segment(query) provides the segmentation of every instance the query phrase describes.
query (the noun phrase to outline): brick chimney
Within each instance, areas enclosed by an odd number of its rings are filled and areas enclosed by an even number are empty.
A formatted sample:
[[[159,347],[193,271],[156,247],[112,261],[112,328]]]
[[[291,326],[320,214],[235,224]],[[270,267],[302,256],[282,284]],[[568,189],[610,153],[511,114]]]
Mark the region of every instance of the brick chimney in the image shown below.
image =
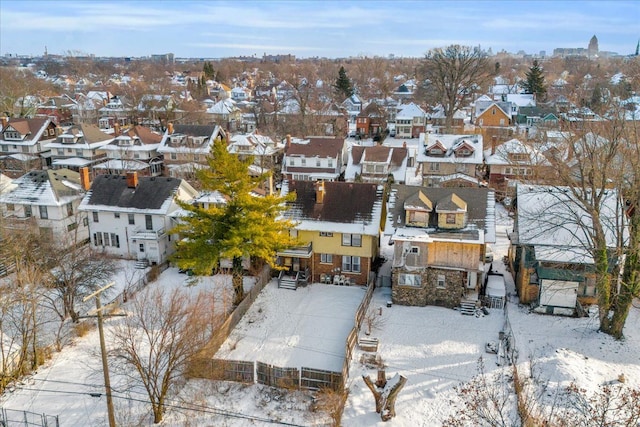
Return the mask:
[[[120,136],[121,131],[120,126],[121,125],[117,122],[115,123],[114,124],[114,135],[115,137]]]
[[[496,148],[497,144],[497,135],[492,135],[491,140],[491,155],[494,155],[495,153]]]
[[[173,134],[174,130],[173,123],[169,122],[168,125],[167,130],[169,135]]]
[[[286,136],[286,147],[287,149],[290,148],[291,142],[291,136],[292,135],[288,134]]]
[[[7,126],[9,119],[8,117],[4,116],[3,115],[1,119],[2,121],[2,129],[3,129]]]
[[[129,188],[137,188],[138,184],[138,176],[137,172],[127,172],[126,176],[127,186]]]
[[[91,186],[91,182],[89,172],[89,168],[87,167],[83,167],[81,168],[80,169],[80,179],[82,188],[86,191],[89,191]]]
[[[316,203],[318,204],[322,204],[324,200],[325,192],[325,188],[324,183],[323,181],[319,181],[315,183],[316,197]]]

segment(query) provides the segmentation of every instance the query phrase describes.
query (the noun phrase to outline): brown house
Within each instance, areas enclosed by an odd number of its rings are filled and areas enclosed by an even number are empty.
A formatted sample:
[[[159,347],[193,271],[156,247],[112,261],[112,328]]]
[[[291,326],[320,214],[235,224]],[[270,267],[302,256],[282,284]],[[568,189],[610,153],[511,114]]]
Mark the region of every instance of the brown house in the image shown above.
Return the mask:
[[[31,119],[21,118],[9,118],[3,117],[0,135],[0,171],[11,178],[17,178],[34,169],[43,169],[50,161],[48,143],[54,141],[56,137],[56,125],[49,118],[35,118]]]
[[[389,219],[385,234],[390,236],[394,246],[392,266],[392,299],[397,304],[418,306],[435,305],[450,307],[458,306],[463,299],[476,299],[484,277],[486,244],[495,242],[495,207],[492,191],[484,188],[435,188],[395,185],[390,190],[394,195],[388,205]]]
[[[376,103],[372,102],[365,107],[361,113],[356,116],[356,134],[361,137],[370,138],[380,134],[387,127],[385,110]]]
[[[476,126],[487,127],[505,127],[510,125],[510,120],[511,116],[497,103],[493,103],[488,107],[484,111],[477,115],[475,122]]]

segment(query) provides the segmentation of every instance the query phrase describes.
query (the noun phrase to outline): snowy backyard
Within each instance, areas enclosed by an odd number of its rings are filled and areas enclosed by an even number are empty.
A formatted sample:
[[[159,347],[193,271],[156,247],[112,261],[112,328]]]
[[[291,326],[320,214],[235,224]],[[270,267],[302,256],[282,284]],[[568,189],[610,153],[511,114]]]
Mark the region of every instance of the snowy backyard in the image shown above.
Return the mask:
[[[485,344],[496,339],[505,325],[502,310],[490,310],[490,315],[462,316],[459,311],[436,307],[387,306],[391,289],[382,287],[374,292],[371,308],[381,310],[383,322],[370,334],[380,340],[378,352],[389,378],[398,372],[409,379],[396,400],[397,416],[389,423],[383,423],[376,412],[373,398],[361,375],[376,376],[376,368],[360,362],[364,352],[356,346],[350,367],[349,393],[342,420],[344,427],[384,425],[403,426],[437,426],[456,412],[461,402],[454,388],[476,376],[478,359],[483,358],[486,372],[491,374],[510,367],[498,365],[496,355],[485,352]],[[629,315],[623,342],[598,332],[597,314],[584,318],[570,318],[533,314],[526,307],[518,305],[512,280],[501,260],[508,247],[506,232],[512,223],[504,210],[499,210],[493,269],[505,274],[509,299],[508,314],[519,356],[518,365],[524,373],[531,367],[550,395],[573,382],[593,392],[599,385],[615,382],[622,373],[628,385],[636,387],[640,384],[640,303],[636,302]],[[295,291],[280,289],[273,280],[266,287],[218,353],[219,358],[257,360],[284,367],[309,366],[330,370],[341,370],[346,337],[354,321],[354,313],[364,294],[364,288],[313,284]],[[106,426],[107,419],[97,331],[93,330],[56,354],[34,374],[6,392],[0,400],[2,408],[59,416],[60,426]],[[311,393],[280,391],[264,386],[202,380],[188,380],[178,395],[170,397],[168,413],[161,425],[235,426],[268,425],[278,422],[301,426],[326,425],[329,418],[324,414],[311,412]],[[120,425],[151,425],[144,390],[127,383],[123,377],[112,375],[115,405]],[[224,305],[231,300],[231,281],[229,275],[195,279],[170,268],[148,287],[181,288],[193,293],[204,288],[216,291]],[[114,318],[106,320],[107,342],[110,328],[120,320]],[[126,269],[122,268],[115,282],[123,282]],[[253,282],[248,278],[244,288],[250,288]]]

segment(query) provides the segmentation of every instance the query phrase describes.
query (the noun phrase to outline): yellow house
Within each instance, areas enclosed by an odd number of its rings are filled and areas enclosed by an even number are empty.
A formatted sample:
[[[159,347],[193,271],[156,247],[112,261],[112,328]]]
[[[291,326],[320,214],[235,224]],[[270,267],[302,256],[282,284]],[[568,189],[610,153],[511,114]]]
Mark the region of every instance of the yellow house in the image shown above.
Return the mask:
[[[278,253],[280,264],[288,268],[282,275],[297,275],[301,272],[311,281],[316,282],[363,285],[368,282],[373,263],[379,253],[379,238],[383,200],[383,188],[377,184],[363,183],[295,181],[284,182],[283,192],[296,192],[296,200],[290,204],[284,216],[296,222],[296,228],[290,231],[304,244],[300,247]]]

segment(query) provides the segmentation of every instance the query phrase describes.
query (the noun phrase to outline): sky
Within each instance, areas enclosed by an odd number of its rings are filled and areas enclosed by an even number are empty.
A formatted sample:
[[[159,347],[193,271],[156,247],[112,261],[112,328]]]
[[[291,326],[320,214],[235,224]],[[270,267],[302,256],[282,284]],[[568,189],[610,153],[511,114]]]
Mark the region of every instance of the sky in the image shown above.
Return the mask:
[[[0,0],[0,55],[42,55],[46,48],[49,54],[142,57],[153,54],[172,53],[177,57],[198,58],[216,58],[270,54],[292,54],[299,58],[371,56],[422,57],[429,49],[454,44],[491,48],[494,53],[504,50],[514,53],[522,50],[533,55],[545,50],[549,56],[556,47],[586,47],[594,34],[598,37],[600,50],[629,54],[634,52],[640,36],[640,1],[447,1],[340,1],[336,0],[314,1],[291,0],[285,1],[126,1],[122,0],[64,1]]]

